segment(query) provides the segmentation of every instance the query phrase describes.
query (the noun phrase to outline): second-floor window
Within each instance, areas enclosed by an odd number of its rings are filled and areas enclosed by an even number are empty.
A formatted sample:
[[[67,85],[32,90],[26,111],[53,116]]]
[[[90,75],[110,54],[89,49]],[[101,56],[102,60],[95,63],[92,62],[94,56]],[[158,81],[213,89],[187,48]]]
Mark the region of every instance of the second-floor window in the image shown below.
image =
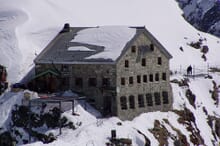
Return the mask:
[[[166,74],[166,73],[162,73],[162,80],[166,81],[166,77],[167,79]]]
[[[147,83],[147,75],[143,75],[143,82],[146,83]]]
[[[156,73],[155,76],[155,81],[159,81],[159,73]]]
[[[141,76],[139,75],[137,75],[137,83],[141,83]]]
[[[121,85],[125,85],[125,78],[123,76],[121,79]]]
[[[150,74],[149,77],[149,81],[152,82],[153,82],[153,74]]]
[[[133,84],[133,77],[129,77],[129,84]]]

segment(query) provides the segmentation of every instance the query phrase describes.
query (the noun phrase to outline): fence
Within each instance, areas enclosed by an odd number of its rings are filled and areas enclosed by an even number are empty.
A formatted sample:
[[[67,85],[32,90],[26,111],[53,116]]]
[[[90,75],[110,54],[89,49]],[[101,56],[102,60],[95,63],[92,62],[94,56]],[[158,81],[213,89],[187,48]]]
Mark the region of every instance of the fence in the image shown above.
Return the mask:
[[[212,65],[208,64],[206,65],[200,66],[192,65],[192,74],[187,74],[187,68],[185,67],[183,68],[180,64],[179,68],[173,69],[172,70],[172,74],[176,74],[183,75],[189,77],[200,77],[209,75],[213,68],[215,68],[220,69],[220,65]]]

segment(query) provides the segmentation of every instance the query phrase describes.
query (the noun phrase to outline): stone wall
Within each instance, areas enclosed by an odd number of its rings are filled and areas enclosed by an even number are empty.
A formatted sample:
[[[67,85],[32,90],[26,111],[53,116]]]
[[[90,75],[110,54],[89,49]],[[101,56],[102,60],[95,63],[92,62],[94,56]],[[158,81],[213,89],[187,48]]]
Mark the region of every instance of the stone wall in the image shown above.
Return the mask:
[[[171,87],[169,81],[169,60],[165,56],[158,48],[154,46],[153,52],[146,48],[146,53],[138,54],[138,46],[150,46],[151,42],[143,35],[140,35],[134,43],[136,47],[136,52],[132,52],[131,48],[125,53],[118,62],[117,65],[117,108],[118,106],[117,115],[122,119],[131,119],[139,114],[144,112],[155,111],[159,110],[162,111],[166,111],[170,109],[172,105],[172,92]],[[161,96],[160,96],[161,100],[161,105],[155,105],[154,96],[153,97],[153,106],[146,106],[146,94],[149,93],[159,92],[161,95],[162,91],[167,91],[169,99],[169,104],[164,104]],[[127,100],[127,110],[121,110],[120,96],[126,96]],[[135,97],[135,108],[130,110],[129,105],[129,96],[132,95]],[[138,95],[144,95],[144,103],[145,103],[144,107],[139,108],[138,103]],[[146,58],[146,66],[142,66],[142,58]],[[155,81],[155,74],[159,72],[159,81]],[[149,82],[149,75],[153,73],[153,82]],[[137,75],[141,75],[141,82],[137,84]],[[121,78],[124,77],[126,82],[125,85],[121,85]],[[125,66],[125,60],[129,60],[129,66],[127,69]],[[147,83],[143,82],[143,75],[147,75]],[[162,80],[162,73],[166,73],[166,80]],[[133,84],[129,84],[129,77],[133,77]],[[158,63],[158,57],[161,57],[162,63],[160,66]]]

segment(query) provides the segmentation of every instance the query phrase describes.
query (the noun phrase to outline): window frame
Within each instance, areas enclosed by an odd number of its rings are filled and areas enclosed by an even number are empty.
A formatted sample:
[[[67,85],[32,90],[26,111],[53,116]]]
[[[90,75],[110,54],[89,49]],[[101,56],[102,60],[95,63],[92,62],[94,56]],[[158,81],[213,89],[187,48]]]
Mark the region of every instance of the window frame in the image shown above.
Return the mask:
[[[125,96],[121,96],[120,98],[120,102],[121,110],[127,110],[128,109],[127,102],[127,97]]]
[[[121,85],[125,86],[124,85],[126,84],[126,80],[125,77],[121,77]]]
[[[157,63],[158,65],[162,65],[162,57],[158,57],[157,59]]]
[[[149,82],[154,82],[153,74],[149,74]]]
[[[96,87],[97,85],[97,78],[93,77],[90,77],[88,80],[88,86],[91,87]]]
[[[134,45],[132,45],[131,48],[131,53],[136,53],[137,49],[136,51],[137,47]]]
[[[142,58],[141,61],[141,66],[146,66],[146,58]]]
[[[163,104],[169,104],[169,93],[166,91],[162,91]]]
[[[141,108],[145,107],[144,98],[143,94],[138,94],[138,107]]]
[[[130,76],[129,79],[129,85],[133,85],[134,83],[134,81],[133,76]]]
[[[131,109],[135,109],[135,97],[132,95],[130,95],[129,98],[129,108]]]
[[[157,105],[161,105],[161,97],[159,92],[154,92],[154,95],[155,105],[159,106]]]
[[[163,72],[162,75],[162,80],[165,81],[167,80],[167,77],[166,72]]]
[[[159,80],[159,73],[156,73],[155,76],[155,81],[158,82],[159,82],[160,78]]]
[[[129,68],[129,60],[125,60],[124,65],[125,68]]]
[[[140,84],[141,82],[141,75],[137,75],[137,83]]]
[[[83,87],[83,78],[81,77],[76,77],[75,80],[75,86],[78,87]]]
[[[146,96],[146,100],[147,106],[153,106],[153,98],[152,93],[147,93]]]

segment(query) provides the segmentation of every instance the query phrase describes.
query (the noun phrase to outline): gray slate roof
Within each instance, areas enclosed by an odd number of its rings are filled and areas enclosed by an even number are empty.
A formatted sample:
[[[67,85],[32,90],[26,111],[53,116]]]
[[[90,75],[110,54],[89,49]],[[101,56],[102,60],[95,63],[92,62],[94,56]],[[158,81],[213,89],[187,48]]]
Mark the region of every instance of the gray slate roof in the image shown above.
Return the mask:
[[[136,31],[136,32],[132,39],[128,41],[124,48],[122,48],[122,53],[118,55],[117,59],[115,60],[110,59],[98,58],[88,59],[89,56],[97,54],[104,51],[105,47],[103,46],[98,46],[96,45],[77,42],[71,42],[71,40],[78,34],[76,33],[82,30],[90,28],[88,27],[70,27],[70,31],[63,31],[63,30],[59,33],[57,35],[46,47],[37,57],[34,61],[36,63],[44,63],[65,64],[90,64],[110,63],[114,64],[122,55],[132,44],[133,41],[137,38],[139,34],[143,33],[150,39],[153,44],[160,48],[163,53],[169,58],[173,58],[170,54],[149,31],[147,31],[145,27],[129,27],[137,30]],[[68,51],[67,48],[74,46],[72,47],[82,46],[88,48],[95,51]]]

